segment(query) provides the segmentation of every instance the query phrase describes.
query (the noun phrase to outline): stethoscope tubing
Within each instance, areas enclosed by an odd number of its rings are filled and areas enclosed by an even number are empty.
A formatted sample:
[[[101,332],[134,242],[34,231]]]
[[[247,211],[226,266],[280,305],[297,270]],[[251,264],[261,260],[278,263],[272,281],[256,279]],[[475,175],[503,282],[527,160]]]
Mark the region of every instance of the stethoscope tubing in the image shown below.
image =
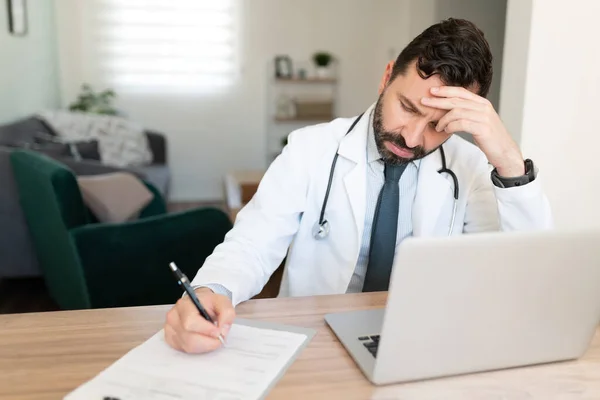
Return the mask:
[[[328,221],[325,218],[325,213],[332,185],[336,165],[339,154],[339,145],[331,165],[328,182],[319,217],[319,220],[314,230],[314,235],[315,239],[320,240],[325,238],[328,236],[330,229]],[[453,182],[453,208],[451,220],[448,233],[449,237],[451,235],[454,227],[459,195],[459,184],[456,174],[451,169],[447,168],[445,153],[442,145],[439,147],[442,164],[442,168],[437,172],[441,174],[446,172],[451,178]],[[363,115],[363,113],[356,118],[347,131],[345,136],[351,132]]]

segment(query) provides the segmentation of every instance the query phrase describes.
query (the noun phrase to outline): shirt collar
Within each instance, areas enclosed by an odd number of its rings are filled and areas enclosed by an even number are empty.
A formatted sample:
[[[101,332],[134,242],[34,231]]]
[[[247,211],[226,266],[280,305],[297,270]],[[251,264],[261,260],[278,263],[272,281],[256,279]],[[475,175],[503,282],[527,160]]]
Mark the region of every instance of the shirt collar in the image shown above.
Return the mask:
[[[381,156],[377,148],[377,145],[375,140],[373,126],[374,110],[372,110],[369,116],[369,120],[367,134],[367,163],[377,162],[378,161],[382,162],[381,160]],[[410,161],[409,165],[412,164],[418,169],[420,165],[421,160]]]

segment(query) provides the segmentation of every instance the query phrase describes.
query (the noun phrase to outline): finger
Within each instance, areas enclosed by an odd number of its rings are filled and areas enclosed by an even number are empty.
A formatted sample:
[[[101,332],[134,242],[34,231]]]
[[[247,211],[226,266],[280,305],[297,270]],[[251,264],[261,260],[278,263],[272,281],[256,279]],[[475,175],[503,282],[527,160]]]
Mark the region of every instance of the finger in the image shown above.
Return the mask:
[[[439,132],[444,131],[447,125],[452,122],[461,119],[466,119],[475,122],[484,123],[486,119],[485,115],[481,112],[465,109],[458,108],[452,110],[444,115],[438,122],[435,130]]]
[[[183,351],[180,340],[178,339],[177,334],[175,330],[172,326],[168,325],[165,325],[164,330],[165,341],[174,349],[179,351]]]
[[[172,328],[176,331],[181,328],[180,325],[180,321],[179,314],[177,308],[177,306],[175,306],[167,313],[166,318],[165,326],[169,326]]]
[[[431,94],[438,97],[455,97],[473,101],[478,103],[485,104],[489,103],[488,100],[474,93],[463,87],[449,86],[442,86],[438,87],[432,87],[430,91]]]
[[[215,311],[217,315],[217,325],[219,328],[222,335],[226,337],[232,325],[236,315],[235,310],[229,298],[228,297],[220,295],[216,297],[214,305],[215,305]]]
[[[208,352],[213,351],[220,347],[221,343],[218,339],[203,335],[191,332],[178,332],[178,338],[181,344],[182,349],[187,353],[194,354],[204,353]]]
[[[448,133],[465,132],[473,135],[477,132],[481,130],[481,124],[476,122],[471,121],[467,120],[462,119],[451,122],[447,125],[444,131]]]
[[[426,106],[429,107],[447,110],[449,110],[457,108],[461,108],[479,111],[483,111],[485,107],[481,104],[470,100],[463,99],[456,97],[447,98],[443,97],[423,97],[421,99],[421,103]]]
[[[199,333],[185,331],[176,307],[167,316],[167,323],[165,326],[165,339],[175,349],[188,353],[201,353],[211,351],[219,347],[221,343],[218,339]]]
[[[177,330],[181,330],[179,315],[175,306],[167,314],[166,322],[164,328],[165,336],[165,340],[170,346],[179,351],[183,351],[183,349],[180,341],[178,338]]]
[[[189,298],[186,296],[178,301],[176,307],[180,321],[180,325],[181,329],[177,331],[182,331],[191,332],[217,338],[220,332],[218,328],[212,323],[203,318],[200,314],[198,310]],[[204,299],[207,308],[211,308],[206,296]]]

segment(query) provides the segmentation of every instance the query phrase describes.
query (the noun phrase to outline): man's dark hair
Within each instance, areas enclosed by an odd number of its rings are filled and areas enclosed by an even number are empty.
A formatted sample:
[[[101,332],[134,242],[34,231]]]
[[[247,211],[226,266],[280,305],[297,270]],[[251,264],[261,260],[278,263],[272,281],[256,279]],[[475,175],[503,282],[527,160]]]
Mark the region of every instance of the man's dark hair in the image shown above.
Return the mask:
[[[391,74],[390,82],[400,74],[404,74],[411,63],[416,61],[417,71],[424,80],[437,74],[445,85],[459,86],[471,89],[475,84],[479,95],[485,97],[489,90],[493,75],[491,51],[482,31],[472,22],[462,19],[449,18],[428,28],[410,42],[397,58]]]

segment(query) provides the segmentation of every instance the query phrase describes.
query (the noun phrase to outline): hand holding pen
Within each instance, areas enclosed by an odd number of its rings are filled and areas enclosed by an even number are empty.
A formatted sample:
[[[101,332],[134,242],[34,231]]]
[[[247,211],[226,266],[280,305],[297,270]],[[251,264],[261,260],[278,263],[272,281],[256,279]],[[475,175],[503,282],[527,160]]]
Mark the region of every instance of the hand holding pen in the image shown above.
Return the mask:
[[[191,288],[188,278],[179,270],[175,264],[171,263],[170,267],[180,285],[186,293],[168,313],[164,329],[166,342],[175,349],[189,353],[202,353],[212,351],[224,345],[224,339],[227,335],[235,317],[235,311],[228,297],[216,294],[207,288],[202,288],[195,291]],[[214,320],[218,321],[215,326]]]

